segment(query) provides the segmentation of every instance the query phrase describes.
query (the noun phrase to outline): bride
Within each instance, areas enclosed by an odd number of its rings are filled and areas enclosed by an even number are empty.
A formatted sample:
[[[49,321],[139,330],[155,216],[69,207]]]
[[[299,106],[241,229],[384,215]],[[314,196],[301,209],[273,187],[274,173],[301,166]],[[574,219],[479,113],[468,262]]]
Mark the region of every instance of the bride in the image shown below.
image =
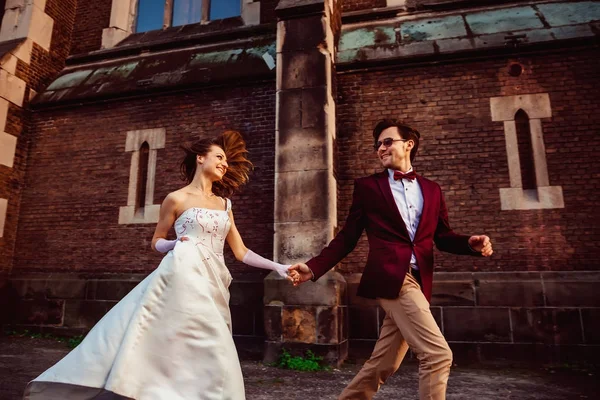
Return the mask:
[[[240,400],[245,398],[242,373],[232,335],[228,288],[232,278],[224,262],[223,249],[226,240],[237,259],[251,266],[273,270],[292,281],[298,278],[295,271],[288,272],[289,265],[277,264],[260,256],[246,248],[235,225],[229,196],[248,180],[248,173],[252,165],[246,157],[245,143],[238,132],[228,131],[215,139],[200,139],[185,149],[186,155],[181,165],[181,170],[189,185],[169,194],[162,204],[152,243],[154,249],[166,254],[159,266],[105,315],[89,333],[81,344],[55,365],[28,384],[23,398],[27,400],[67,399],[72,400],[96,399],[177,400],[201,399]],[[166,236],[172,225],[178,238],[167,241]]]

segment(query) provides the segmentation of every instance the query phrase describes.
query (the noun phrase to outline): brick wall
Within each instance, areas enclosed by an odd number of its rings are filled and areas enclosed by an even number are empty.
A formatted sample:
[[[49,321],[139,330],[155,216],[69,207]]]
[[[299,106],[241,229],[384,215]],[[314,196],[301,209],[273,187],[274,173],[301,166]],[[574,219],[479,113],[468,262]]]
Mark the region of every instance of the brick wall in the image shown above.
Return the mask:
[[[49,52],[34,43],[31,57],[31,61],[29,65],[19,62],[17,70],[17,76],[26,81],[29,87],[37,92],[49,85],[56,76],[64,67],[66,58],[70,55],[71,41],[75,19],[76,0],[49,0],[46,4],[45,13],[51,17],[54,21],[51,43],[51,51]]]
[[[29,97],[33,94],[31,90],[38,92],[48,85],[63,67],[71,45],[71,35],[75,13],[75,6],[76,0],[49,0],[46,4],[45,11],[54,21],[52,33],[50,53],[34,43],[29,65],[18,59],[15,75],[27,83],[23,108],[10,104],[8,111],[5,132],[18,137],[17,147],[13,167],[0,166],[0,198],[8,199],[8,207],[3,236],[0,240],[0,273],[10,271],[15,243],[16,232],[19,215],[19,198],[23,183],[23,179],[28,153],[28,140],[27,131],[29,115],[27,109]]]
[[[111,10],[112,4],[112,0],[97,0],[93,1],[77,1],[76,20],[73,32],[73,39],[71,47],[71,54],[79,54],[101,49],[102,35],[102,30],[109,27]]]
[[[273,82],[231,89],[220,88],[197,93],[179,94],[79,107],[74,110],[56,110],[42,111],[34,115],[31,129],[32,141],[26,178],[27,190],[23,195],[14,267],[5,295],[12,294],[13,314],[3,318],[18,327],[67,334],[88,330],[147,273],[159,264],[162,256],[149,248],[155,224],[118,225],[119,207],[126,205],[131,154],[124,151],[127,130],[166,128],[166,147],[158,151],[154,199],[157,205],[170,192],[184,185],[179,176],[179,163],[183,153],[178,147],[182,141],[192,140],[202,133],[219,132],[225,129],[238,129],[244,134],[255,167],[249,184],[232,198],[236,224],[247,246],[259,254],[271,258],[273,253],[274,149],[275,90]],[[231,309],[235,335],[245,352],[259,352],[264,334],[262,308],[264,270],[257,270],[237,262],[227,247],[226,262],[233,274]]]
[[[600,105],[600,99],[594,90],[598,83],[598,50],[589,48],[560,54],[523,56],[518,58],[399,68],[377,71],[347,73],[338,76],[337,122],[338,126],[338,221],[342,227],[350,205],[354,179],[381,170],[372,150],[372,128],[380,117],[400,117],[420,130],[423,139],[414,166],[418,172],[440,184],[445,192],[452,228],[465,234],[486,233],[493,239],[495,252],[491,259],[472,258],[436,252],[436,274],[433,287],[432,312],[449,343],[459,364],[468,360],[499,362],[505,358],[513,362],[594,362],[599,354],[598,316],[600,303],[594,291],[599,279],[600,255],[596,192],[600,184],[600,169],[594,161],[600,150],[600,115],[595,111]],[[491,121],[490,97],[548,92],[552,110],[552,119],[542,119],[550,185],[562,186],[565,209],[501,211],[499,188],[510,187],[503,124]],[[375,304],[355,295],[368,247],[364,237],[354,252],[347,257],[340,270],[348,281],[351,354],[368,356],[378,335],[384,312]],[[523,73],[518,78],[508,75],[508,67],[514,63],[523,65]]]
[[[416,171],[440,184],[446,196],[451,224],[455,230],[466,234],[487,233],[494,240],[495,254],[491,260],[437,253],[435,264],[439,271],[580,270],[598,269],[600,231],[595,217],[598,203],[593,193],[600,185],[600,168],[592,160],[600,153],[600,116],[597,112],[600,102],[594,87],[598,85],[598,49],[589,49],[565,54],[526,56],[513,60],[503,59],[432,66],[416,66],[375,72],[342,74],[338,80],[338,146],[339,223],[343,225],[350,203],[354,178],[370,174],[381,169],[372,151],[372,129],[377,120],[386,116],[399,117],[418,128],[423,135],[415,166]],[[510,187],[503,127],[502,122],[491,122],[490,97],[533,93],[549,93],[553,117],[542,121],[550,184],[563,187],[565,209],[501,211],[498,188]],[[357,272],[361,270],[368,248],[364,240],[345,261],[342,272]],[[525,69],[521,76],[513,77],[508,74],[508,65],[519,61]]]
[[[275,9],[279,2],[279,0],[260,0],[260,6],[261,10],[260,11],[261,15],[260,20],[261,24],[264,23],[272,23],[277,21],[277,18],[275,14]]]
[[[17,146],[15,154],[13,168],[10,168],[4,165],[0,165],[0,198],[9,199],[8,204],[3,234],[0,238],[0,278],[10,272],[14,247],[15,246],[16,234],[19,212],[19,207],[18,200],[23,184],[24,174],[27,156],[27,140],[21,139],[24,123],[24,110],[12,104],[9,104],[5,132],[18,137]],[[0,279],[0,287],[3,285]]]
[[[155,203],[159,204],[167,193],[183,186],[178,170],[182,153],[178,147],[180,141],[192,139],[200,133],[236,129],[244,133],[248,141],[251,158],[256,167],[249,185],[232,199],[239,230],[250,248],[268,257],[272,256],[274,117],[274,86],[267,84],[226,90],[216,89],[201,93],[166,96],[82,107],[75,110],[56,110],[35,114],[32,127],[32,143],[26,180],[28,189],[23,198],[14,272],[35,271],[59,271],[114,272],[150,271],[156,267],[161,256],[149,250],[154,225],[118,225],[118,207],[126,205],[131,154],[124,151],[126,131],[164,127],[166,131],[166,148],[158,151]]]

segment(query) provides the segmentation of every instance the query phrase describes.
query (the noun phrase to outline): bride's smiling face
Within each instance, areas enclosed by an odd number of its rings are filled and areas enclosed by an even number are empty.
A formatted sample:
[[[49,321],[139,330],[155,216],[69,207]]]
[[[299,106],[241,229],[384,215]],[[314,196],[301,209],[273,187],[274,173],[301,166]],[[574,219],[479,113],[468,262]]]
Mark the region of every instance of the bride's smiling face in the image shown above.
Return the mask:
[[[213,180],[221,180],[226,173],[228,168],[227,159],[224,150],[214,144],[206,155],[197,157],[198,167],[201,171]]]

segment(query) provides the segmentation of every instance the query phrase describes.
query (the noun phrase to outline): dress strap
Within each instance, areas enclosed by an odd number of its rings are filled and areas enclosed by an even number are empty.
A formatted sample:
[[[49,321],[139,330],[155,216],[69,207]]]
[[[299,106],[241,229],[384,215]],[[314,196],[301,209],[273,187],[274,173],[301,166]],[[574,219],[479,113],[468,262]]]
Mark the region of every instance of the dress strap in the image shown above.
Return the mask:
[[[226,198],[226,210],[227,212],[231,211],[231,206],[232,208],[231,202],[229,198]]]

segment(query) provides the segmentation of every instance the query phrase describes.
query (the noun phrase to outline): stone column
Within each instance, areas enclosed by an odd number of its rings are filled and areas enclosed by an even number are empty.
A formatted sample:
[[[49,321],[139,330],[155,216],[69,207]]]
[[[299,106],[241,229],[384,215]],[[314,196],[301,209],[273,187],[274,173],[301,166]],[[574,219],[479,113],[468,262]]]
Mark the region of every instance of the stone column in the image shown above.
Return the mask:
[[[278,18],[277,35],[277,97],[275,187],[275,223],[274,256],[281,263],[291,263],[307,260],[318,253],[332,239],[337,222],[336,213],[336,180],[334,175],[335,105],[335,74],[334,67],[335,45],[341,23],[338,3],[331,0],[281,0],[276,9]],[[302,353],[306,348],[324,356],[329,363],[339,364],[346,358],[348,345],[346,298],[346,282],[339,273],[331,271],[315,283],[309,282],[297,288],[271,273],[265,280],[265,327],[267,336],[265,361],[271,362],[277,359],[282,347],[292,352]]]

